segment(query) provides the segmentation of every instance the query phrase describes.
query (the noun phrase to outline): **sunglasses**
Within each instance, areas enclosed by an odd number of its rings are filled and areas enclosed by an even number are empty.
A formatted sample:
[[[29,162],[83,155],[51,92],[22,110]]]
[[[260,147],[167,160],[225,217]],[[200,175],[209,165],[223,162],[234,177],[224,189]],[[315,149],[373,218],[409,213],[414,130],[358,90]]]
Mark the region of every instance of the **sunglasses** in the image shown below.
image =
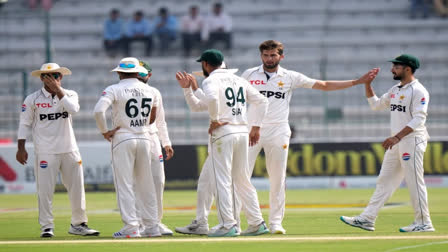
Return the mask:
[[[140,73],[137,74],[141,77],[145,77],[149,75],[148,74],[140,72]]]
[[[57,80],[60,76],[60,74],[59,73],[48,73],[44,74],[41,74],[42,77],[49,76],[49,77],[53,76],[55,80],[56,78]]]
[[[136,66],[135,64],[129,63],[120,63],[119,66],[121,68],[135,68]]]

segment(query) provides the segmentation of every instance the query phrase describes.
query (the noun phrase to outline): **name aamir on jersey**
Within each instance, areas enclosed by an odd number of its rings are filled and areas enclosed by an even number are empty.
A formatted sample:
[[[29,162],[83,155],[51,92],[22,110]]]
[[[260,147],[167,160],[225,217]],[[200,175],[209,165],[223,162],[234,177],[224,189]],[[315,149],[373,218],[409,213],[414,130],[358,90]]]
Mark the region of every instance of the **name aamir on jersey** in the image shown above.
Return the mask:
[[[146,118],[142,119],[134,119],[130,121],[130,127],[139,127],[146,126],[148,122],[148,119]]]

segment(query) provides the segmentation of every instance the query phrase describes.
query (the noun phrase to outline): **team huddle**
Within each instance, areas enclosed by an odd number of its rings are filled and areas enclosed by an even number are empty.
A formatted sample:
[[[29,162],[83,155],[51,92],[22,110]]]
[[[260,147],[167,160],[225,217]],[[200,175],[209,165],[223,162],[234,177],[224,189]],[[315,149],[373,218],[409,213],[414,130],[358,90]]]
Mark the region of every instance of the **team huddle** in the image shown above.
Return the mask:
[[[367,99],[373,110],[391,108],[391,135],[383,143],[386,153],[375,191],[368,206],[361,215],[354,217],[340,216],[343,222],[352,226],[372,231],[380,208],[385,204],[404,178],[409,189],[415,217],[411,225],[400,228],[401,232],[434,231],[429,214],[426,188],[423,178],[423,155],[429,138],[425,126],[429,97],[428,92],[413,75],[420,63],[413,55],[403,54],[391,61],[394,79],[401,81],[380,98],[375,95],[371,83],[379,72],[378,68],[372,69],[358,79],[341,81],[327,81],[312,79],[300,73],[282,68],[279,64],[284,57],[282,43],[272,40],[262,42],[259,47],[262,65],[245,70],[241,76],[236,75],[237,69],[227,69],[223,55],[218,49],[205,50],[197,61],[201,63],[204,80],[200,89],[195,75],[184,72],[176,72],[176,78],[183,91],[186,102],[192,111],[208,111],[210,120],[209,131],[208,154],[198,180],[196,217],[187,226],[174,228],[178,233],[216,237],[253,236],[269,233],[276,234],[286,234],[282,224],[285,213],[286,172],[289,142],[291,132],[288,121],[290,100],[294,89],[305,88],[329,91],[344,89],[360,84],[365,84]],[[94,109],[94,115],[99,131],[111,144],[113,176],[118,207],[124,227],[113,234],[114,238],[157,237],[174,234],[162,221],[163,213],[163,194],[165,181],[162,145],[168,161],[174,154],[168,134],[161,93],[148,84],[153,71],[148,64],[135,58],[123,58],[112,72],[118,73],[119,83],[106,87]],[[70,198],[72,209],[72,218],[69,233],[76,235],[99,235],[99,231],[89,228],[87,222],[82,163],[72,127],[72,115],[80,110],[77,92],[61,88],[62,77],[71,74],[70,70],[53,63],[47,63],[31,74],[43,80],[43,87],[26,98],[22,107],[18,135],[17,161],[24,165],[28,159],[24,143],[28,135],[33,134],[35,157],[34,171],[37,187],[41,237],[54,237],[54,226],[52,208],[53,194],[59,171]],[[270,185],[268,224],[262,217],[256,190],[250,181],[256,159],[262,148],[265,153]],[[214,199],[216,203],[219,224],[210,229],[207,220]],[[249,227],[241,231],[240,214],[243,210]],[[112,128],[108,128],[105,113],[112,106]]]

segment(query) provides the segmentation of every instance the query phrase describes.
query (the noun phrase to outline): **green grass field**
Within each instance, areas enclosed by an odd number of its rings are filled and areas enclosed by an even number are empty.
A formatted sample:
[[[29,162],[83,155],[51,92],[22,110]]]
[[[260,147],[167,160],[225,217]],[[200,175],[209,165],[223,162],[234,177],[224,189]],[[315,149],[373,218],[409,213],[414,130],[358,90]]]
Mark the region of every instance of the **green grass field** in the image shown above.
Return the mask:
[[[37,200],[35,195],[0,195],[0,251],[47,251],[135,251],[143,249],[157,251],[345,251],[448,251],[448,188],[444,189],[429,189],[430,210],[436,232],[405,234],[398,232],[398,228],[410,224],[413,220],[413,211],[409,203],[408,191],[404,188],[397,191],[388,203],[396,203],[383,208],[377,221],[375,233],[347,226],[338,219],[340,215],[355,215],[360,213],[363,207],[358,207],[367,203],[374,189],[344,190],[287,190],[287,204],[290,205],[285,214],[284,227],[287,231],[287,235],[266,235],[257,237],[211,238],[176,234],[172,237],[113,240],[111,235],[122,227],[120,216],[116,208],[115,193],[87,193],[87,206],[90,226],[101,231],[100,237],[86,237],[72,236],[67,233],[70,222],[70,209],[67,193],[56,193],[53,208],[56,226],[54,238],[44,240],[38,237],[40,233],[37,217]],[[194,207],[197,194],[193,191],[166,191],[164,201],[165,209],[163,222],[171,228],[188,224],[194,217],[195,210],[180,210],[176,207]],[[259,196],[261,205],[268,204],[268,191],[260,191]],[[216,211],[212,211],[209,221],[211,227],[217,224]],[[263,215],[267,221],[268,210],[263,208]],[[247,226],[243,218],[243,230]]]

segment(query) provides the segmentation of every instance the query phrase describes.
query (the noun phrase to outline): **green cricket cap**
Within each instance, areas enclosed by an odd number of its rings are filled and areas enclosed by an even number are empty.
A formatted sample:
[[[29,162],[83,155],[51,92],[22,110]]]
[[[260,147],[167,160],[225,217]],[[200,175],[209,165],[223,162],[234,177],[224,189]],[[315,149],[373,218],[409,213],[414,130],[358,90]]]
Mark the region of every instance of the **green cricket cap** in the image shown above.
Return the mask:
[[[205,61],[206,62],[212,64],[210,65],[220,66],[222,63],[224,59],[222,52],[216,49],[208,49],[207,51],[206,49],[196,61],[199,62]]]
[[[147,69],[147,70],[149,74],[152,70],[152,69],[149,64],[143,61],[139,61],[140,66],[145,67],[143,68]]]
[[[394,59],[392,60],[389,60],[389,62],[406,65],[409,66],[414,69],[418,69],[420,67],[420,63],[418,59],[415,56],[407,54],[403,54],[398,56]]]

